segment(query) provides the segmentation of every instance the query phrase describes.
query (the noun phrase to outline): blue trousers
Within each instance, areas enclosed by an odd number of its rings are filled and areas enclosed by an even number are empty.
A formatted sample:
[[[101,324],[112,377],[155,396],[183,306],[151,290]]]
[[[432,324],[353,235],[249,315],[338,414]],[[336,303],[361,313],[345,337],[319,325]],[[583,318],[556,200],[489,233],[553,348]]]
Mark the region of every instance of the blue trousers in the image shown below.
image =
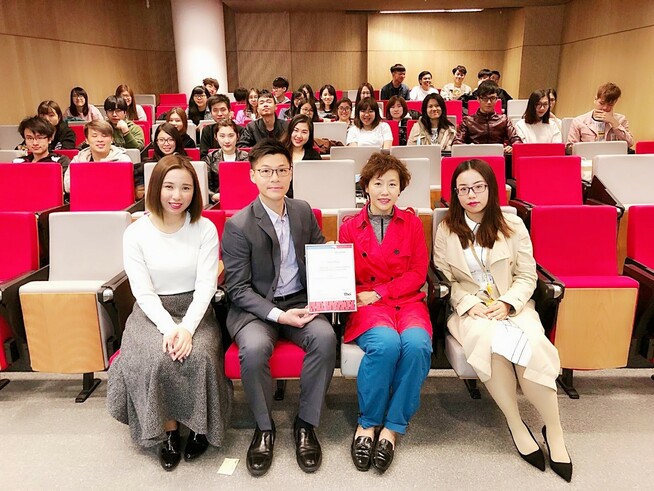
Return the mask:
[[[429,335],[423,328],[408,328],[400,334],[390,327],[375,327],[360,335],[355,341],[365,353],[359,368],[357,379],[357,388],[360,414],[358,422],[364,429],[381,425],[400,434],[404,434],[410,419],[419,408],[421,387],[428,374],[431,363],[432,343]]]

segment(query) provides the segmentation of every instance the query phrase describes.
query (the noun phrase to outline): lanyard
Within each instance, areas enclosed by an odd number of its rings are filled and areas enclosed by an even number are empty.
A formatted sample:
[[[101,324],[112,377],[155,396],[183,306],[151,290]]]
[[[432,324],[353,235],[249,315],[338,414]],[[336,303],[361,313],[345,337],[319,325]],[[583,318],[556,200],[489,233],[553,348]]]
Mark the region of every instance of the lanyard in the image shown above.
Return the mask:
[[[489,270],[487,266],[483,261],[483,256],[484,248],[482,248],[481,254],[481,258],[477,255],[475,247],[476,240],[470,247],[474,258],[483,272],[486,285],[485,286],[482,291],[483,291],[488,295],[488,299],[485,301],[486,305],[490,305],[494,301],[492,292],[494,292],[492,288],[493,284],[490,280],[492,277]],[[473,231],[476,236],[476,231],[477,227]],[[488,252],[485,257],[488,261]]]

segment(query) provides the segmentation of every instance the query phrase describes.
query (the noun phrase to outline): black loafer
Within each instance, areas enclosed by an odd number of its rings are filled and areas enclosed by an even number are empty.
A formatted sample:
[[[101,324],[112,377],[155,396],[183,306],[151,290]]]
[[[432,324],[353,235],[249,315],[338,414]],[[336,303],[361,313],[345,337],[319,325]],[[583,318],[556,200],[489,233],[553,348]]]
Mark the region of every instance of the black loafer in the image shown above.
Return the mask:
[[[207,450],[209,443],[205,435],[196,433],[191,431],[186,442],[184,453],[184,458],[187,462],[195,459],[203,454]]]
[[[320,444],[313,428],[308,429],[303,427],[299,427],[296,421],[293,431],[296,448],[296,459],[299,466],[304,472],[309,473],[315,472],[320,467],[322,459],[322,453]]]
[[[385,439],[380,439],[375,446],[372,457],[372,464],[380,473],[384,473],[390,466],[394,457],[394,444]]]
[[[249,472],[252,476],[257,477],[264,475],[270,469],[272,462],[275,437],[274,424],[272,430],[262,430],[257,426],[247,453],[246,466]]]
[[[161,445],[159,452],[159,458],[162,468],[167,471],[172,471],[179,463],[181,459],[180,440],[179,430],[177,430],[166,432],[167,438]]]
[[[371,461],[374,444],[373,438],[365,435],[357,437],[355,432],[351,446],[351,454],[352,460],[357,470],[364,472],[368,471],[371,465]]]

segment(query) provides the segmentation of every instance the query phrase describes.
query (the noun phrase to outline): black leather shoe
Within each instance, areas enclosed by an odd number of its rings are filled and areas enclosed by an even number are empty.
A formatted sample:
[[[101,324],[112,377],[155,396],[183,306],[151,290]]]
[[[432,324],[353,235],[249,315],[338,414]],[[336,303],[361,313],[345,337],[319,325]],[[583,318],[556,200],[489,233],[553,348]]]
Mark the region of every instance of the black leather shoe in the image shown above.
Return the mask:
[[[309,473],[315,472],[320,467],[322,459],[322,453],[320,444],[313,428],[308,429],[303,427],[299,427],[296,420],[293,431],[294,439],[296,447],[296,459],[299,466],[304,472]]]
[[[394,445],[388,439],[379,439],[376,444],[372,456],[372,464],[380,473],[384,473],[390,466],[394,457]]]
[[[542,429],[542,433],[546,443],[549,455],[549,463],[551,468],[555,473],[568,482],[570,482],[572,476],[573,466],[570,458],[570,462],[559,462],[553,461],[551,457],[551,453],[548,442],[546,434],[546,429],[545,425]]]
[[[374,438],[367,436],[356,436],[356,428],[355,431],[351,446],[351,454],[352,460],[357,470],[364,472],[368,471],[371,465],[371,461],[374,444]]]
[[[540,447],[535,451],[529,454],[522,454],[518,448],[512,435],[511,431],[509,426],[509,430],[515,447],[522,459],[529,463],[531,465],[541,470],[541,471],[545,471],[545,462],[544,455]],[[538,445],[526,423],[523,422],[529,433],[531,437],[538,446]]]
[[[184,458],[186,461],[190,461],[200,456],[208,449],[209,443],[205,435],[196,433],[191,431],[186,442],[184,453]]]
[[[276,432],[273,424],[273,430],[262,430],[257,426],[247,453],[246,466],[251,475],[257,477],[264,475],[270,469],[273,458],[273,451]]]
[[[179,430],[166,432],[167,438],[161,445],[159,452],[159,457],[160,463],[164,470],[171,471],[177,466],[181,458],[180,439]]]

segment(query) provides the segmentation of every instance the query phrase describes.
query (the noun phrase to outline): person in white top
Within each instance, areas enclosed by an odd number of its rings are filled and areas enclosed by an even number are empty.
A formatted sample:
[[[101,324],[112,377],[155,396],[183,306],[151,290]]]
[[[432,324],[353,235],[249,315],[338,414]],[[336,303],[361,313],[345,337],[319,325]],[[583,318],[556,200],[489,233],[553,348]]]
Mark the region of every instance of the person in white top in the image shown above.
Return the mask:
[[[422,101],[429,94],[434,93],[438,93],[438,90],[432,87],[432,74],[428,71],[421,71],[418,76],[419,85],[413,87],[410,93],[410,100],[417,101]]]
[[[204,453],[210,443],[216,446],[222,445],[229,422],[231,391],[224,375],[220,331],[210,302],[216,291],[218,272],[218,237],[216,228],[208,218],[202,217],[202,200],[198,179],[189,160],[174,154],[161,159],[154,168],[146,200],[146,207],[151,212],[127,227],[123,240],[124,265],[136,303],[126,323],[120,352],[110,367],[107,400],[110,415],[129,426],[132,438],[143,446],[151,446],[161,442],[159,453],[160,463],[165,470],[174,470],[181,458],[179,422],[191,429],[184,451],[185,460],[192,460]]]
[[[463,83],[467,73],[466,67],[462,65],[458,65],[452,69],[452,73],[454,76],[454,82],[444,85],[441,89],[441,95],[444,100],[457,100],[464,96],[472,93],[471,87]]]
[[[530,95],[525,113],[522,119],[516,122],[515,128],[518,135],[524,143],[562,143],[562,137],[560,129],[553,119],[550,118],[550,103],[548,95],[545,90],[536,90]]]
[[[390,126],[386,122],[382,121],[377,102],[373,99],[369,98],[364,98],[357,104],[354,125],[350,127],[347,133],[346,146],[378,146],[384,149],[390,149],[393,141],[393,137]]]

